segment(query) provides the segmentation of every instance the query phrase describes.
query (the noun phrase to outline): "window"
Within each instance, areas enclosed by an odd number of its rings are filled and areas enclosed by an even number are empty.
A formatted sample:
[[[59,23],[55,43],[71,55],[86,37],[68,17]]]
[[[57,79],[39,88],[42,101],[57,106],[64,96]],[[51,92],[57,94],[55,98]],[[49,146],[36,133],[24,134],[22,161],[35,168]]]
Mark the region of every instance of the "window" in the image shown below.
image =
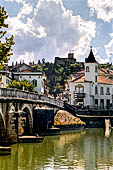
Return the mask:
[[[95,94],[98,94],[98,89],[96,85],[95,88]]]
[[[103,108],[104,108],[104,99],[100,99],[100,107]]]
[[[86,72],[89,72],[89,66],[86,66]]]
[[[98,99],[95,99],[95,108],[98,108]]]
[[[99,67],[95,66],[95,72],[97,72],[98,68]]]
[[[95,82],[97,82],[97,76],[95,76]]]
[[[100,95],[103,95],[104,93],[103,87],[100,87]]]
[[[76,85],[78,86],[75,86],[75,92],[78,93],[84,93],[84,86],[80,85]]]
[[[110,100],[108,99],[107,98],[106,103],[107,108],[111,107],[110,106]]]
[[[107,96],[108,95],[110,94],[110,90],[109,87],[107,87],[106,92]]]
[[[34,79],[32,82],[35,88],[36,86],[37,88],[37,80]]]

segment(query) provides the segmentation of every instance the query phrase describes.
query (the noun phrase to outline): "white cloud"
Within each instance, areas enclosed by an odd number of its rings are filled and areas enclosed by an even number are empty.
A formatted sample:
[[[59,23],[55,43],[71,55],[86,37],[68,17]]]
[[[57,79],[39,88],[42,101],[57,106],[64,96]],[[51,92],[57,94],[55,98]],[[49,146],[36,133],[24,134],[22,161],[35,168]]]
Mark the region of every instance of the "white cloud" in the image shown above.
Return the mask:
[[[112,38],[107,45],[104,46],[106,51],[107,57],[108,55],[108,60],[110,63],[113,62],[113,38]],[[111,33],[111,38],[113,36]]]
[[[97,18],[100,19],[101,19],[106,22],[110,22],[111,19],[113,19],[113,0],[87,0],[88,4],[88,5],[90,8],[92,14],[96,13],[97,14]]]
[[[27,15],[30,14],[33,10],[33,8],[31,4],[29,2],[28,4],[24,4],[22,8],[21,7],[17,16],[18,20],[20,18],[24,18],[26,14]]]
[[[97,62],[103,64],[110,62],[109,61],[108,57],[104,58],[101,57],[103,56],[98,55],[98,49],[99,51],[100,47],[93,47],[93,53]]]
[[[16,39],[16,36],[20,36],[22,37],[19,37],[23,39],[24,37],[23,36],[25,33],[26,35],[29,30],[29,27],[24,23],[20,20],[18,19],[20,18],[16,17],[11,18],[9,17],[7,21],[8,21],[9,27],[9,31],[8,32],[9,34],[13,34]]]
[[[22,0],[6,0],[4,1],[11,2],[22,3],[22,4],[26,1]]]
[[[24,63],[30,64],[29,63],[29,62],[33,62],[35,58],[35,56],[34,52],[30,52],[29,54],[29,52],[25,52],[25,53],[19,56],[17,60],[17,62],[24,61]]]
[[[74,48],[75,53],[75,57],[78,58],[83,61],[86,56],[88,50],[87,47],[91,45],[90,44],[96,33],[96,23],[91,21],[87,21],[83,20],[80,16],[74,16],[72,11],[70,10],[66,10],[64,6],[63,5],[62,0],[39,0],[34,10],[33,9],[30,5],[31,4],[26,4],[20,9],[18,14],[17,16],[13,18],[9,18],[9,24],[10,34],[12,34],[15,36],[15,40],[16,42],[14,50],[15,56],[23,56],[19,58],[21,58],[33,52],[34,57],[36,62],[38,60],[37,55],[41,58],[45,57],[48,60],[52,60],[54,56],[59,56],[63,57],[69,50],[73,50]],[[27,14],[31,14],[29,13],[34,12],[32,19],[27,17],[26,13]],[[22,20],[24,15],[26,22],[26,23]],[[26,7],[25,9],[24,11],[24,7]],[[29,60],[29,56],[28,59],[26,60]]]

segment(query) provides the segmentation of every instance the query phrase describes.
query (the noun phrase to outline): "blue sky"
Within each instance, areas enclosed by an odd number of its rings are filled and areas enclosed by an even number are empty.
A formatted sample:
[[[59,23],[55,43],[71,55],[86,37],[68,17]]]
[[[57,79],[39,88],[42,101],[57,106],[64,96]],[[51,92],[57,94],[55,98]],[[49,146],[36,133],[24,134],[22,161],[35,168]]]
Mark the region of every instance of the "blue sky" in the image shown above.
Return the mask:
[[[52,0],[3,0],[0,3],[1,6],[4,6],[9,16],[7,21],[9,25],[8,31],[8,35],[14,35],[15,43],[13,48],[14,54],[11,58],[10,62],[23,60],[28,63],[34,60],[37,63],[38,60],[44,58],[48,61],[54,61],[54,56],[67,57],[68,52],[74,52],[74,55],[77,61],[83,61],[88,55],[91,46],[93,47],[93,51],[98,62],[102,63],[113,62],[113,0]]]

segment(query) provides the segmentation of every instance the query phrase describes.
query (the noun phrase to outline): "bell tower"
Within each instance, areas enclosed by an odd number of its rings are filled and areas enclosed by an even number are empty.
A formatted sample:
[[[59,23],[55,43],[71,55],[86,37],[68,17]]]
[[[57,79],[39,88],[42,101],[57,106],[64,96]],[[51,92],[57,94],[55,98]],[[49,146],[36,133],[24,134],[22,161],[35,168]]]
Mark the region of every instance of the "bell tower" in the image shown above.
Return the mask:
[[[94,56],[92,49],[92,48],[91,46],[90,52],[88,58],[86,58],[85,65],[85,81],[90,81],[94,83],[98,82],[97,81],[98,75],[98,64]]]

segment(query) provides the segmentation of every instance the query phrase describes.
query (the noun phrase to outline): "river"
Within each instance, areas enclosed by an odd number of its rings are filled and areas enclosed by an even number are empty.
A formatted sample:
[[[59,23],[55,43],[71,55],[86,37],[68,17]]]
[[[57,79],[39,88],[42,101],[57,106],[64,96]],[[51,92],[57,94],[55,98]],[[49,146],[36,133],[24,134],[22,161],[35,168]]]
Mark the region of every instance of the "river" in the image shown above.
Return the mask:
[[[64,132],[59,136],[44,137],[44,141],[43,143],[31,144],[15,144],[11,146],[12,152],[10,156],[0,156],[0,170],[113,170],[113,133],[111,130],[110,136],[106,137],[104,129],[85,129],[87,130],[78,131],[74,131]]]

